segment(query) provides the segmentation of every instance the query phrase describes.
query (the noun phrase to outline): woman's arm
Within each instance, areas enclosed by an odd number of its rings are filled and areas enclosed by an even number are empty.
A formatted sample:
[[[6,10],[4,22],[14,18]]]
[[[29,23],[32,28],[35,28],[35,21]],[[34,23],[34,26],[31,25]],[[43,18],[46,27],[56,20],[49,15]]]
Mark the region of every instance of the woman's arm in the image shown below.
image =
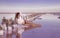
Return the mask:
[[[16,25],[18,21],[17,22],[17,17],[14,21]]]

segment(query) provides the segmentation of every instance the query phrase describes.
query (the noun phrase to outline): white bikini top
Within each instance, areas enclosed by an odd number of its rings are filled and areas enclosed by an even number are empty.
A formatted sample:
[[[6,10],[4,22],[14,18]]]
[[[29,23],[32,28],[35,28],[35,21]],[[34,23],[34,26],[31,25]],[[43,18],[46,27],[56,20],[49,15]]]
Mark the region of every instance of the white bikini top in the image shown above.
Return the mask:
[[[24,19],[21,17],[20,16],[17,20],[17,23],[20,24],[24,24]]]

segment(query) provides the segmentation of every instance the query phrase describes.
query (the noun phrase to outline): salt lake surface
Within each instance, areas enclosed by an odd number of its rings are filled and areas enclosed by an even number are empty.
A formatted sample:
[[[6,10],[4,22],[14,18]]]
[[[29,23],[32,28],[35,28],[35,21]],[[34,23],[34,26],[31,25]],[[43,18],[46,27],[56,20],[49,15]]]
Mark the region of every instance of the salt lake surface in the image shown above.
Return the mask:
[[[23,38],[60,38],[60,19],[58,19],[58,16],[49,14],[45,14],[47,15],[43,15],[40,17],[38,17],[43,19],[38,19],[38,18],[33,21],[33,22],[41,25],[42,27],[41,28],[37,28],[33,29],[23,32],[22,37]],[[3,15],[3,16],[1,14],[0,17],[1,19],[2,17],[5,16],[8,18],[12,17],[13,19],[14,15]],[[13,38],[15,38],[15,35],[13,35]],[[0,22],[1,20],[0,18]]]

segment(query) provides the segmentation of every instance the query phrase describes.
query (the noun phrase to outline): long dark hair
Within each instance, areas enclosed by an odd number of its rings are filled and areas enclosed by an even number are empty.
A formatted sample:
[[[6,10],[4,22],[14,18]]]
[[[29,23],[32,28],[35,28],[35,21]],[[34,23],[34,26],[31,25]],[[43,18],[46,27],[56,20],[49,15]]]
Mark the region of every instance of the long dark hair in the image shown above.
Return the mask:
[[[20,17],[17,16],[21,13],[17,12],[15,16],[15,19]]]

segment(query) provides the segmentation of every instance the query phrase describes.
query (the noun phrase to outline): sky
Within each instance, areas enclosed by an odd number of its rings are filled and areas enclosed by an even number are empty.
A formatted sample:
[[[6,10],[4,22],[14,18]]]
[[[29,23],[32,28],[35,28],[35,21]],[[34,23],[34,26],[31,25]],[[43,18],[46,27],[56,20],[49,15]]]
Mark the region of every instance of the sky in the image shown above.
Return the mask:
[[[60,12],[60,0],[0,0],[0,12],[19,12],[17,11],[21,12],[19,11],[26,12]]]

